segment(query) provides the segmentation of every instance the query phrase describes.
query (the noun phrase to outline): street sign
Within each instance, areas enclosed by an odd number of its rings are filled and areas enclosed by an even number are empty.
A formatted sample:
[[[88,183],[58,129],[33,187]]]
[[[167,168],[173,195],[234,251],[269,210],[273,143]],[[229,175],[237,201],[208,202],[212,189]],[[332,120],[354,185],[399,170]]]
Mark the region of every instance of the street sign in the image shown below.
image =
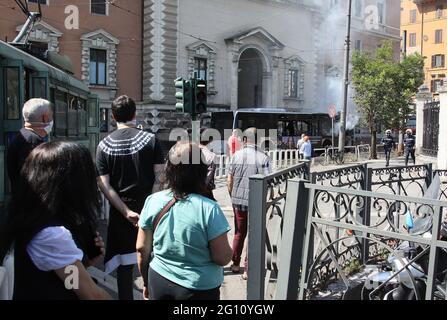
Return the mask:
[[[329,117],[333,119],[334,118],[336,117],[337,109],[336,111],[336,106],[334,105],[329,105],[328,109],[328,113]]]

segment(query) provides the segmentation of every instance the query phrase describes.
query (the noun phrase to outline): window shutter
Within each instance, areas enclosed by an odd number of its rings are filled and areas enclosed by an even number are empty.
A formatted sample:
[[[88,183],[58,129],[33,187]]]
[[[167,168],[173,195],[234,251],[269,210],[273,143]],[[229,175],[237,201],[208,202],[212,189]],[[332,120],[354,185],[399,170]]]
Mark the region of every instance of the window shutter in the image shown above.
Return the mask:
[[[441,67],[444,67],[445,65],[445,55],[441,55]]]
[[[432,67],[433,69],[436,65],[436,55],[433,55],[432,58]]]
[[[435,89],[435,84],[434,80],[431,80],[431,92],[434,93]]]

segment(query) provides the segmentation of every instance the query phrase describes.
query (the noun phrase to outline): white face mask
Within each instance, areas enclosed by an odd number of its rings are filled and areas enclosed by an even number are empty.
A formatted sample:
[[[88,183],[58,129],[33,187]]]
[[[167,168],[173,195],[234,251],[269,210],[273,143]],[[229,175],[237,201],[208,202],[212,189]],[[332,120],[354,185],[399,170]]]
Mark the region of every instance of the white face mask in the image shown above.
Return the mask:
[[[43,127],[44,131],[48,134],[46,135],[50,135],[50,134],[52,131],[54,123],[54,121],[49,122],[44,128]]]

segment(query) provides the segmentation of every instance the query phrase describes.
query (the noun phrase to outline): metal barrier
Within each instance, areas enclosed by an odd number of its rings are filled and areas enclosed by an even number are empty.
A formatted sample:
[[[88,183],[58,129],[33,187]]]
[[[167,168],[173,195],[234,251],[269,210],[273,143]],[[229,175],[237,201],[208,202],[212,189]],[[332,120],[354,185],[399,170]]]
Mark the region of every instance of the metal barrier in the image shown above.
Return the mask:
[[[433,173],[432,164],[421,165],[381,168],[368,169],[368,190],[372,191],[385,193],[390,192],[396,195],[404,195],[423,196],[426,190],[432,181]]]
[[[296,299],[300,274],[297,270],[302,266],[302,261],[308,261],[313,268],[313,282],[327,283],[339,273],[328,250],[328,246],[333,250],[338,261],[345,267],[356,261],[366,263],[370,257],[378,255],[383,247],[377,238],[370,239],[369,232],[359,234],[357,229],[346,226],[365,226],[373,229],[379,227],[385,232],[395,232],[403,227],[402,216],[411,211],[417,215],[428,208],[418,209],[425,206],[415,200],[426,192],[432,181],[432,165],[390,168],[370,168],[365,164],[309,174],[307,179],[298,174],[301,179],[293,179],[279,184],[287,188],[275,193],[270,192],[269,187],[272,177],[257,176],[250,178],[250,224],[248,261],[249,269],[248,299]],[[330,220],[332,224],[321,224],[317,230],[305,226],[310,211],[319,213],[317,218]],[[269,241],[272,239],[266,216],[270,219],[276,218],[275,242]],[[433,172],[445,178],[440,193],[445,198],[447,182],[447,170]],[[313,183],[311,189],[319,191],[309,199],[309,181]],[[304,233],[308,230],[306,246],[303,247]],[[284,178],[289,170],[285,170],[278,174]],[[411,194],[415,195],[411,198],[404,198]],[[354,192],[363,192],[360,196]],[[340,240],[346,238],[350,241]],[[319,264],[314,264],[317,259]]]
[[[295,260],[289,270],[298,270],[302,268],[299,285],[299,299],[309,299],[316,298],[323,287],[332,281],[338,281],[342,291],[352,287],[353,275],[358,271],[353,270],[352,262],[357,262],[357,268],[363,264],[385,260],[388,255],[392,253],[396,244],[403,241],[421,244],[428,247],[425,252],[429,252],[429,257],[425,299],[429,300],[433,298],[433,291],[440,286],[436,272],[436,261],[439,248],[447,249],[447,242],[439,240],[441,220],[443,211],[447,206],[447,202],[422,198],[410,197],[343,188],[323,186],[296,181],[295,184],[300,184],[299,193],[287,197],[308,198],[307,213],[305,218],[297,217],[302,221],[306,220],[304,241],[298,244],[294,249],[304,254]],[[418,218],[430,216],[433,224],[415,234],[408,234],[402,225],[395,224],[396,216],[403,216],[410,211]],[[314,236],[322,241],[326,249],[314,256],[311,255]],[[297,287],[293,287],[297,276],[294,275],[291,282],[283,278],[279,280],[287,282],[287,298],[294,298],[292,294]],[[346,236],[333,239],[336,229],[346,230]],[[335,218],[331,211],[341,210],[341,218]],[[356,215],[360,207],[365,215],[360,220]],[[304,214],[303,209],[297,208],[297,215]],[[427,232],[431,232],[431,238],[421,236]],[[278,297],[285,297],[284,292],[277,292]],[[366,239],[371,244],[365,249],[364,246]],[[295,231],[295,236],[299,237],[303,234]],[[291,243],[283,243],[283,247],[289,247]],[[402,262],[405,269],[409,266]],[[292,232],[285,228],[284,232]]]
[[[262,300],[264,297],[273,298],[275,289],[275,284],[278,271],[278,253],[280,249],[281,240],[283,235],[282,230],[284,222],[284,214],[288,184],[287,180],[298,177],[305,179],[309,179],[309,163],[305,162],[285,170],[274,173],[268,176],[257,175],[250,178],[249,193],[249,221],[248,248],[249,260],[248,269],[247,298],[250,300]]]
[[[439,200],[446,200],[447,202],[447,170],[435,170],[434,172],[434,176],[437,175],[440,177],[440,184],[441,182],[440,191],[440,195]]]
[[[335,186],[340,187],[345,187],[365,190],[366,186],[366,176],[367,164],[363,165],[358,165],[348,166],[337,169],[318,172],[311,173],[311,177],[310,181],[316,184],[325,185]]]

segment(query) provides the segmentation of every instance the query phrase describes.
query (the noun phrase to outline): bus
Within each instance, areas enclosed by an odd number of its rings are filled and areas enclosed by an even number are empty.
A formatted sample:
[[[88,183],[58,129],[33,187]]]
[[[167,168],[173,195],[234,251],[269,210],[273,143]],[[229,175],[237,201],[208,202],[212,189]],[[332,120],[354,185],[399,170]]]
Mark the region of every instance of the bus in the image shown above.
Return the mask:
[[[239,129],[243,131],[250,127],[254,127],[266,130],[266,137],[269,130],[277,130],[277,136],[268,138],[277,141],[277,148],[286,149],[295,149],[302,133],[309,136],[314,148],[324,148],[332,145],[332,120],[327,114],[319,113],[312,114],[306,113],[292,112],[282,109],[274,109],[260,108],[258,109],[242,109],[235,111],[220,111],[211,113],[211,128],[218,130],[222,137],[224,137],[225,130],[230,130]]]
[[[62,68],[55,66],[32,54],[30,48],[26,45],[14,46],[0,40],[0,129],[0,207],[4,204],[10,193],[9,181],[6,168],[6,153],[11,142],[23,126],[22,107],[25,102],[32,98],[45,98],[53,103],[54,125],[50,140],[64,140],[75,141],[88,147],[93,156],[99,141],[99,110],[98,97],[92,94],[87,85]],[[64,60],[63,56],[53,54],[55,59]]]

